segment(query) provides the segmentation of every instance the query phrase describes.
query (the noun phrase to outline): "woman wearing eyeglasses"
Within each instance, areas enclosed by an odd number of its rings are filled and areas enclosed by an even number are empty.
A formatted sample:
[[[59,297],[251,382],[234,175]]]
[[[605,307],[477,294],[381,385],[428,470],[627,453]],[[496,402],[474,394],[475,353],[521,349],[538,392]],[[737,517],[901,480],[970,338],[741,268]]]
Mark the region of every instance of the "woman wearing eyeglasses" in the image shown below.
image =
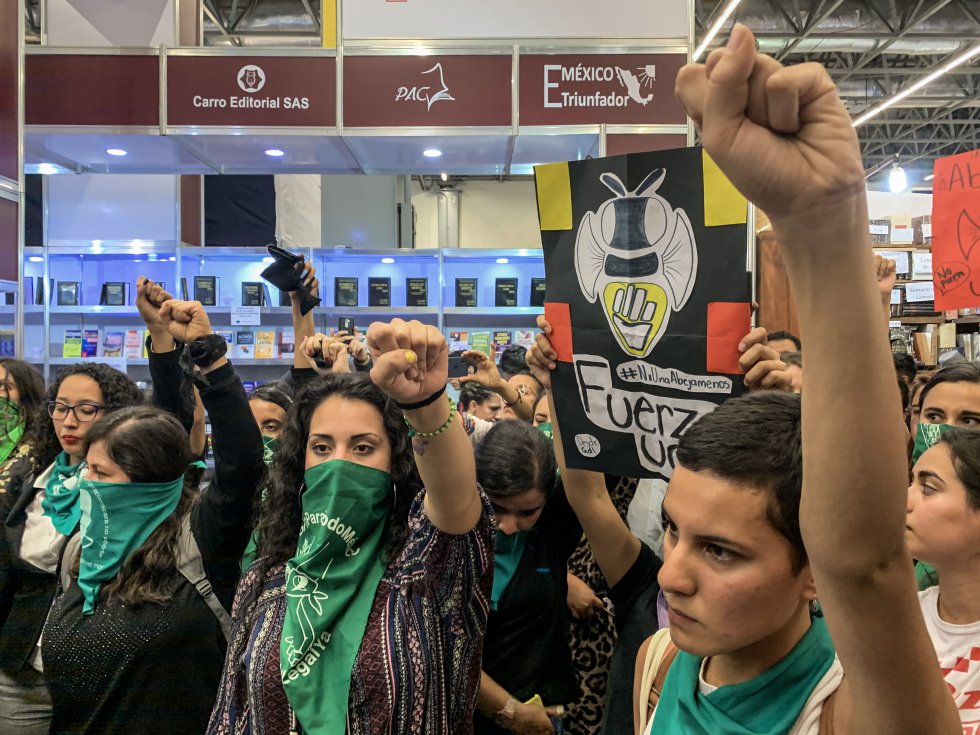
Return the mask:
[[[56,571],[67,538],[77,530],[80,514],[77,486],[83,465],[83,440],[93,424],[112,410],[143,403],[142,392],[124,373],[99,363],[80,363],[65,368],[48,391],[47,413],[51,420],[44,422],[32,450],[34,467],[47,469],[29,474],[19,487],[9,486],[0,498],[5,533],[0,538],[0,732],[15,734],[47,733],[52,709],[43,678],[39,643],[43,626],[56,590]]]

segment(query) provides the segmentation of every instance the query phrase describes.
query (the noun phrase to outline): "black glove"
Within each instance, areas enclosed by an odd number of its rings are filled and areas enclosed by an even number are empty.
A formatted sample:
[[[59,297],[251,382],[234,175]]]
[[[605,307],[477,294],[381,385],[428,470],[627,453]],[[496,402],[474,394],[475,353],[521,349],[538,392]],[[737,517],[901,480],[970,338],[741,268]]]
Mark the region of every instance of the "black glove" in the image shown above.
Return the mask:
[[[270,245],[267,250],[276,260],[261,273],[262,278],[280,290],[287,292],[298,292],[300,297],[300,311],[304,316],[321,303],[321,299],[312,293],[303,282],[303,267],[304,259],[302,255],[295,255],[275,245]]]

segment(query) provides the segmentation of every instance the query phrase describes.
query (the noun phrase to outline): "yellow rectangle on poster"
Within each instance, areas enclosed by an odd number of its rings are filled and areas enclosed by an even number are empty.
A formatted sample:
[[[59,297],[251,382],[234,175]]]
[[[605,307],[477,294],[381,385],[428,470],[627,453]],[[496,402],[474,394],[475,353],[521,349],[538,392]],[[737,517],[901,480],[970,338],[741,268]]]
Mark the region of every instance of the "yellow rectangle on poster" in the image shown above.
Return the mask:
[[[321,0],[321,14],[322,40],[323,48],[334,49],[337,47],[337,0]]]
[[[573,224],[569,170],[567,162],[535,166],[536,188],[541,230],[572,230]]]
[[[703,149],[702,152],[702,162],[704,189],[704,203],[705,227],[741,224],[745,224],[747,220],[747,201],[729,180],[717,165]]]

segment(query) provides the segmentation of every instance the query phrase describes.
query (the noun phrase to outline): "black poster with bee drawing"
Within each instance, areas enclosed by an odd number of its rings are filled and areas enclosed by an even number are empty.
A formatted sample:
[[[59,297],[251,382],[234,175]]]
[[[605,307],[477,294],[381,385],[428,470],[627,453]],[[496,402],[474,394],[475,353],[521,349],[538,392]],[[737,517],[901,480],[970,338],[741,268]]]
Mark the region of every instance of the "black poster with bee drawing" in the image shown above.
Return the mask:
[[[750,276],[747,270],[747,203],[700,147],[695,147],[536,167],[535,175],[547,280],[545,312],[553,328],[552,343],[559,357],[552,379],[567,465],[621,476],[669,478],[675,465],[678,438],[693,423],[720,403],[745,391],[738,365],[738,343],[750,328]]]

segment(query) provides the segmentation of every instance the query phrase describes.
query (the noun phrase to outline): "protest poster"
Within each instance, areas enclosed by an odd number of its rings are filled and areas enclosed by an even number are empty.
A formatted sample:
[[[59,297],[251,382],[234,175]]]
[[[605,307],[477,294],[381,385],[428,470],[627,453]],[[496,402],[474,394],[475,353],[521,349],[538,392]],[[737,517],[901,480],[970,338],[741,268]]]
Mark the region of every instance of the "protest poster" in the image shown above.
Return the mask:
[[[738,367],[738,342],[750,329],[751,286],[747,266],[747,203],[706,154],[696,147],[540,166],[535,171],[547,283],[545,313],[553,328],[552,343],[559,356],[552,380],[567,466],[606,472],[619,476],[669,478],[675,465],[677,440],[695,420],[745,389]]]
[[[980,306],[980,232],[980,149],[954,156],[939,159],[934,163],[932,226],[933,278],[935,289],[935,309],[941,311]]]

